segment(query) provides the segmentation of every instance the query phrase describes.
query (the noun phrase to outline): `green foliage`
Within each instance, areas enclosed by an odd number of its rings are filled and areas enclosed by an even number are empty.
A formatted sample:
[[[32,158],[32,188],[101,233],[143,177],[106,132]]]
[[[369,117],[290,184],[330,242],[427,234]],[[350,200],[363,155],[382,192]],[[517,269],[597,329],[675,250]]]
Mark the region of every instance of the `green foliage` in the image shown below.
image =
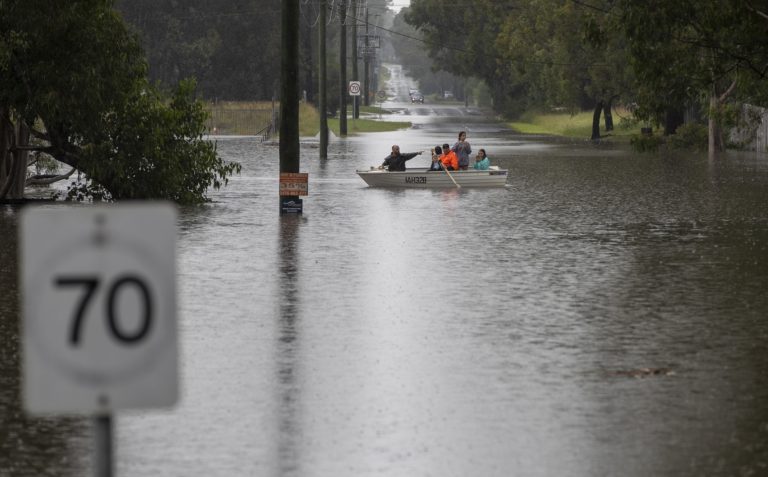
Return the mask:
[[[157,90],[148,89],[137,95],[131,104],[124,105],[123,109],[107,117],[102,124],[103,132],[108,140],[91,143],[84,147],[80,165],[98,184],[105,185],[114,199],[138,199],[160,197],[182,203],[196,203],[203,199],[210,184],[216,189],[227,182],[227,176],[239,171],[239,165],[224,162],[216,153],[216,144],[203,139],[206,114],[201,103],[194,99],[194,81],[182,81],[168,103]],[[115,139],[119,139],[119,147],[115,148]]]
[[[444,0],[413,0],[403,17],[423,38],[434,67],[456,74],[481,78],[491,87],[494,108],[511,118],[530,109],[545,110],[558,107],[573,111],[591,108],[600,103],[632,105],[635,117],[674,128],[683,111],[708,109],[713,98],[710,117],[723,126],[734,125],[726,102],[768,105],[768,3],[737,0],[653,0],[641,2],[634,0],[597,0],[590,2],[575,2],[571,0],[540,0],[525,2],[499,2],[479,0],[466,9],[451,8]]]
[[[635,135],[630,138],[630,144],[635,151],[642,153],[654,153],[658,151],[660,147],[665,142],[663,137],[654,135]]]
[[[134,199],[153,198],[173,200],[182,203],[196,203],[206,200],[206,191],[211,186],[217,188],[226,183],[227,177],[239,170],[239,165],[226,163],[216,155],[215,145],[203,139],[205,115],[201,104],[194,99],[194,82],[182,82],[169,97],[148,83],[146,62],[136,37],[128,31],[120,18],[111,8],[111,2],[100,0],[73,0],[66,2],[50,2],[43,0],[4,0],[0,13],[0,35],[3,39],[5,66],[0,69],[0,105],[15,111],[32,130],[40,145],[38,150],[85,173],[91,183],[85,190],[107,197],[100,189],[105,189],[113,199]]]
[[[592,111],[581,111],[583,112],[571,113],[563,112],[545,113],[527,112],[521,115],[520,120],[508,124],[517,131],[526,134],[546,134],[572,138],[589,138],[591,134],[592,122]],[[625,137],[629,136],[628,129],[620,127],[611,133],[613,137],[620,136]]]
[[[708,145],[708,127],[704,125],[695,123],[689,123],[678,127],[676,133],[668,137],[669,144],[672,148],[679,149],[689,149],[703,151],[707,149]]]
[[[681,109],[703,101],[708,105],[708,98],[713,95],[719,98],[733,85],[737,86],[728,94],[748,103],[754,99],[765,98],[766,84],[765,59],[768,55],[768,22],[747,2],[740,0],[693,0],[638,2],[630,0],[616,1],[617,27],[626,37],[633,69],[638,77],[637,96],[640,116],[661,121],[670,108]]]

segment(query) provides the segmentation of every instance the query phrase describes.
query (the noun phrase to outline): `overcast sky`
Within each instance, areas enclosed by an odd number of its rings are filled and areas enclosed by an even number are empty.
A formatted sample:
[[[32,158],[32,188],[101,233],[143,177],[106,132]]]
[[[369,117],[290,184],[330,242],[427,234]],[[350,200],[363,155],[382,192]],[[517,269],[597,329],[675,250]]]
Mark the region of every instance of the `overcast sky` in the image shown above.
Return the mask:
[[[410,0],[394,0],[392,5],[392,9],[396,12],[400,12],[399,11],[402,7],[406,7],[410,5]]]

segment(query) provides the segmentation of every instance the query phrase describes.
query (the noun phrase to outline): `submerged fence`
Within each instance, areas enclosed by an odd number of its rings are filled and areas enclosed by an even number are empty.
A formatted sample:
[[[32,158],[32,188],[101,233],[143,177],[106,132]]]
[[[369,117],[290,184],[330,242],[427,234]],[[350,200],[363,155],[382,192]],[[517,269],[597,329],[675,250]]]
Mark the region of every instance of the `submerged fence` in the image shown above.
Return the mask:
[[[257,107],[253,108],[237,108],[229,107],[225,106],[215,106],[208,108],[209,116],[206,124],[209,134],[216,135],[236,135],[259,136],[265,139],[274,133],[277,120],[276,113],[273,108],[269,106],[262,108]]]
[[[764,108],[759,108],[761,111],[761,120],[760,124],[757,128],[756,133],[754,144],[755,147],[754,150],[762,152],[768,152],[768,110]]]
[[[743,105],[741,111],[741,116],[738,127],[731,131],[731,140],[736,143],[741,145],[744,149],[762,152],[768,152],[768,109],[750,105]]]

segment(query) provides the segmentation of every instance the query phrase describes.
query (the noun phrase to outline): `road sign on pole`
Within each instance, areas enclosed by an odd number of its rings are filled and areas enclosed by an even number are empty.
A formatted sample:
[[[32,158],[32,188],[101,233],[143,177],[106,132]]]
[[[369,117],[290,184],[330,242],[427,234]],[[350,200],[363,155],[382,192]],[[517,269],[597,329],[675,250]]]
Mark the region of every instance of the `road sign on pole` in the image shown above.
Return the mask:
[[[23,405],[29,413],[73,412],[106,415],[118,409],[160,407],[174,405],[178,395],[175,269],[176,209],[165,202],[127,205],[72,208],[34,208],[24,211],[21,221],[21,265],[23,304]]]
[[[308,196],[308,173],[280,173],[280,196]]]
[[[350,81],[349,84],[349,95],[354,96],[360,96],[361,94],[361,82],[359,81]]]

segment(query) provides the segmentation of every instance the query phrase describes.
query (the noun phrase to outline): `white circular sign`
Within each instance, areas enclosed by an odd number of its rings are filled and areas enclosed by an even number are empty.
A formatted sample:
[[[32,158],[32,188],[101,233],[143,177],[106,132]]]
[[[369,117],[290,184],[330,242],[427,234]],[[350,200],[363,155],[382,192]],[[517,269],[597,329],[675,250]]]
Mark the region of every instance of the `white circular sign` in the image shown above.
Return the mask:
[[[359,96],[361,93],[361,83],[358,81],[350,81],[349,86],[349,94],[353,96]]]
[[[31,289],[35,291],[35,299],[29,304],[25,326],[29,327],[30,345],[35,346],[48,365],[84,384],[102,385],[124,380],[147,371],[166,349],[163,345],[173,338],[174,322],[166,318],[173,316],[172,302],[164,298],[174,293],[167,285],[174,281],[157,265],[162,262],[156,259],[151,251],[138,244],[125,243],[114,239],[101,246],[96,247],[86,242],[74,247],[61,247],[41,262],[42,269],[32,272]]]

